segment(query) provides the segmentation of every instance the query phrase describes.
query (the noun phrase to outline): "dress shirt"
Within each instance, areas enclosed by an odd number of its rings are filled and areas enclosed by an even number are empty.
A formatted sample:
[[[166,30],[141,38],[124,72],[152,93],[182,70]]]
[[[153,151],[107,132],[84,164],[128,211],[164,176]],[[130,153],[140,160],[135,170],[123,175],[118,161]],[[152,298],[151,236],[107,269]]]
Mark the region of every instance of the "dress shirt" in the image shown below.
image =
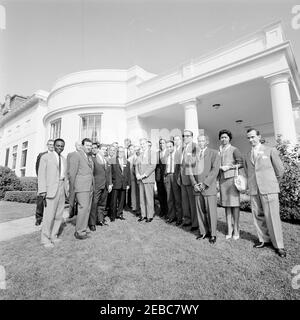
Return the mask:
[[[167,161],[167,168],[166,172],[169,173],[174,173],[175,169],[174,170],[175,166],[175,151],[171,152],[173,153],[169,153]],[[172,167],[171,165],[172,163]]]
[[[63,179],[65,178],[64,171],[64,164],[62,160],[62,157],[61,160],[61,170],[59,179]],[[59,156],[57,152],[53,152],[53,154],[55,155],[58,165],[59,163]],[[61,158],[61,155],[60,156]]]

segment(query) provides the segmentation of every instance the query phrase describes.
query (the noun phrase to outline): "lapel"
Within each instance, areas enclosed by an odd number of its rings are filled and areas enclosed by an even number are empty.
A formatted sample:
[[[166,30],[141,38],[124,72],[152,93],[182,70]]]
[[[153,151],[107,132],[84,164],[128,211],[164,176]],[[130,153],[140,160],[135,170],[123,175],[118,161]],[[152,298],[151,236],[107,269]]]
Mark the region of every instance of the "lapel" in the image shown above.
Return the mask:
[[[90,163],[88,160],[87,155],[84,154],[84,151],[80,151],[82,150],[78,151],[81,156],[88,165],[92,171],[93,167],[93,162],[92,159]]]
[[[59,165],[55,155],[54,154],[55,151],[54,151],[50,153],[50,155],[52,158],[52,159],[56,165],[58,169]]]

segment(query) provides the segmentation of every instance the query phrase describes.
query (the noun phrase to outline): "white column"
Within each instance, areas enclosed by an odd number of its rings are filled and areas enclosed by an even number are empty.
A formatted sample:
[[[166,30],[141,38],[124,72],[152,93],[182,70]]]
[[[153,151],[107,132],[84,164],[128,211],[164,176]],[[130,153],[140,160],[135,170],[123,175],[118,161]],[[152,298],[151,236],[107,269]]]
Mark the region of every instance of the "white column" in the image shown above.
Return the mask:
[[[297,139],[294,119],[291,99],[289,87],[289,74],[283,73],[267,78],[270,84],[271,96],[272,103],[273,121],[274,125],[275,137],[276,139],[278,134],[281,134],[283,139],[288,140],[292,143],[296,143]]]
[[[184,107],[185,119],[185,129],[189,130],[193,132],[193,139],[196,143],[199,130],[198,125],[197,103],[197,99],[192,99],[185,101],[179,103]]]
[[[148,140],[148,135],[146,131],[143,126],[143,121],[137,116],[133,116],[135,117],[128,118],[127,121],[127,137],[130,138],[133,144],[139,144],[139,140],[142,138],[147,138]]]

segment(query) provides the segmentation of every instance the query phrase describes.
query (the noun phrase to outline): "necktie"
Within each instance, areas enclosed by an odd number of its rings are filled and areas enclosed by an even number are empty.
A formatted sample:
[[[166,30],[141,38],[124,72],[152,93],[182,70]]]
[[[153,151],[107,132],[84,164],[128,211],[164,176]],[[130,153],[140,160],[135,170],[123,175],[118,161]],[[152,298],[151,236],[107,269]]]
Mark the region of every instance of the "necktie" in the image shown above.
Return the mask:
[[[61,176],[61,157],[62,156],[58,155],[59,159],[59,179]]]
[[[173,173],[173,153],[170,153],[170,164],[169,173]]]

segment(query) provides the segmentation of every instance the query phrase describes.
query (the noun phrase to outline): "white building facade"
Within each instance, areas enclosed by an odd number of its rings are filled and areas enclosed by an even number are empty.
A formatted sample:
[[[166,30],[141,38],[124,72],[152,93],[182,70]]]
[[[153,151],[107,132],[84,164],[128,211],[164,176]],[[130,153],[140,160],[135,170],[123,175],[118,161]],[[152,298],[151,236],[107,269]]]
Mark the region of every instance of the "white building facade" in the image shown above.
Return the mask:
[[[300,78],[290,42],[286,40],[280,23],[274,23],[253,34],[203,57],[188,62],[167,73],[160,75],[152,74],[137,66],[127,70],[94,70],[78,72],[67,75],[56,82],[50,92],[39,91],[27,100],[18,110],[10,112],[0,118],[0,165],[6,165],[14,169],[18,175],[35,176],[35,160],[38,153],[46,149],[46,143],[49,138],[62,137],[66,143],[64,154],[74,150],[74,143],[86,137],[105,143],[118,142],[122,145],[125,138],[130,138],[136,145],[140,137],[147,137],[156,145],[160,136],[167,138],[181,133],[184,128],[193,130],[195,139],[200,131],[209,135],[212,147],[218,148],[218,132],[222,129],[229,129],[233,134],[233,143],[245,153],[249,148],[246,136],[247,127],[256,127],[269,144],[274,144],[275,138],[279,133],[294,144],[299,140],[300,132]],[[27,147],[27,159],[25,165],[21,155]]]

